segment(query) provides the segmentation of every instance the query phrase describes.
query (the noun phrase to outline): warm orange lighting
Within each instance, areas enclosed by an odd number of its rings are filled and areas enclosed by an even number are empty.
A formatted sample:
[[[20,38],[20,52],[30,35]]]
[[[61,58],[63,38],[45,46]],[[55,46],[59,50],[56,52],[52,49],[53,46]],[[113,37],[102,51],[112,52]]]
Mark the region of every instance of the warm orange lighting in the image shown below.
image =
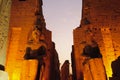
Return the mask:
[[[21,72],[22,70],[21,76],[21,80],[35,80],[36,75],[37,71],[37,69],[38,61],[36,60],[25,60],[24,59],[22,68]]]
[[[115,60],[115,55],[113,54],[115,54],[113,46],[113,43],[111,33],[109,28],[102,28],[101,30],[103,38],[103,40],[105,48],[105,54],[102,55],[104,55],[103,58],[104,64],[106,69],[107,77],[112,77],[112,71],[111,66],[111,62]]]
[[[17,72],[14,72],[12,76],[12,80],[20,80],[20,76],[21,75],[17,74]]]

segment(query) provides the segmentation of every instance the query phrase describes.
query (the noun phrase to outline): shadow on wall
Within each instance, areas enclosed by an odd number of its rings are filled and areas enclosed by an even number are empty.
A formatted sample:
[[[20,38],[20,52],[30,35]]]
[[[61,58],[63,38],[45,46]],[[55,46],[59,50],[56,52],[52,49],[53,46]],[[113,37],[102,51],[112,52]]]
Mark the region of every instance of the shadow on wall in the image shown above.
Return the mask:
[[[92,58],[102,58],[102,55],[101,54],[98,46],[93,47],[90,45],[86,45],[83,50],[83,54],[82,55]]]
[[[0,70],[5,71],[5,67],[4,66],[0,64]]]
[[[113,73],[111,78],[109,79],[112,80],[120,80],[120,55],[116,60],[111,63],[112,71]]]

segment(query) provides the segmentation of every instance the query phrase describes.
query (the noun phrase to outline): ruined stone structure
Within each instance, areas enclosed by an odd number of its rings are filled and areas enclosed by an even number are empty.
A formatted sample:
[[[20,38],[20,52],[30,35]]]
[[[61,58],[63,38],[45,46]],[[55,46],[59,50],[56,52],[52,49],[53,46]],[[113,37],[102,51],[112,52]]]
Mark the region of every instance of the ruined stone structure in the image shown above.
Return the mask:
[[[94,60],[99,58],[99,60],[102,59],[102,61],[98,61],[97,63],[101,63],[103,61],[104,66],[101,67],[98,67],[102,70],[105,65],[106,75],[107,73],[107,78],[112,77],[113,72],[112,74],[111,62],[117,59],[118,56],[120,56],[120,26],[119,22],[120,20],[120,1],[118,0],[83,0],[82,18],[80,26],[75,29],[74,29],[73,33],[74,39],[74,48],[72,54],[73,63],[75,64],[74,69],[75,70],[74,73],[76,80],[82,80],[84,77],[85,79],[85,75],[83,71],[85,67],[83,67],[83,63],[87,55],[87,59],[95,58]],[[97,55],[96,56],[96,51],[101,54],[101,58],[99,54]],[[99,75],[99,77],[105,77],[103,75]],[[83,56],[83,54],[85,51],[85,56]],[[103,73],[104,74],[105,71],[102,71]],[[92,75],[96,75],[95,73]],[[98,46],[99,50],[97,48]],[[97,69],[96,69],[96,70],[100,71]],[[91,66],[94,67],[96,66]],[[94,79],[97,80],[99,79]],[[100,49],[100,53],[99,51]],[[89,63],[88,61],[87,63]],[[103,80],[102,78],[101,80]],[[92,63],[92,60],[91,61]]]
[[[55,44],[52,41],[52,32],[47,29],[46,26],[46,25],[42,11],[42,4],[43,6],[42,0],[12,0],[12,3],[10,17],[10,22],[9,37],[8,41],[9,40],[7,56],[6,65],[6,71],[8,72],[9,76],[9,80],[59,80],[60,78],[59,68],[59,64],[58,55],[55,48]]]
[[[69,64],[70,64],[68,60],[66,60],[63,64],[61,68],[61,80],[69,80],[70,75],[69,68]]]

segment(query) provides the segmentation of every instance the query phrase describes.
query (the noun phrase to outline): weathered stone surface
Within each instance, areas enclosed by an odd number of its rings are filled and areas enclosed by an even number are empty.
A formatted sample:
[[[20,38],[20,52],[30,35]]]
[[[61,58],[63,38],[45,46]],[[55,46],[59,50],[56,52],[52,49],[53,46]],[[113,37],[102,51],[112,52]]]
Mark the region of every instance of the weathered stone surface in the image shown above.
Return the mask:
[[[46,30],[46,25],[42,11],[42,0],[12,0],[12,5],[10,21],[10,29],[9,40],[7,57],[6,66],[6,70],[9,74],[10,78],[10,80],[37,80],[41,79],[48,80],[58,80],[60,79],[59,70],[59,62],[57,53],[55,47],[54,43],[52,41],[52,32],[47,29]],[[57,79],[56,77],[57,74]]]
[[[37,60],[24,60],[22,63],[23,66],[24,65],[23,67],[22,65],[21,72],[20,79],[22,80],[26,80],[24,79],[29,80],[35,80],[37,72],[38,62]],[[14,75],[18,75],[20,73],[16,74],[18,73],[14,74]],[[29,66],[29,67],[28,68],[28,66]],[[16,79],[17,79],[17,78],[16,77]]]
[[[0,0],[0,64],[5,65],[6,55],[7,43],[8,35],[9,23],[9,19],[10,15],[8,14],[10,14],[11,0]]]
[[[70,64],[68,60],[66,60],[63,64],[61,68],[61,74],[60,72],[61,76],[61,80],[69,80],[70,73],[69,68],[69,64]]]
[[[101,58],[91,58],[87,59],[86,57],[85,62],[83,66],[83,71],[84,75],[82,76],[84,76],[84,80],[106,80],[107,77],[106,76],[105,68],[103,64],[103,62]]]
[[[27,79],[31,74],[30,75],[29,73],[29,66],[27,66],[26,70],[25,71],[21,70],[23,69],[23,65],[25,65],[23,55],[24,57],[26,46],[28,34],[31,28],[33,27],[35,19],[36,18],[34,12],[35,14],[36,4],[37,6],[36,1],[36,0],[35,1],[31,0],[27,1],[28,0],[23,1],[17,0],[12,0],[12,4],[10,18],[10,29],[9,40],[7,57],[6,66],[6,70],[9,74],[10,78],[9,76],[10,80],[16,79],[14,80],[21,80],[21,77],[22,79],[23,80],[27,80]],[[22,76],[25,74],[29,74],[29,75],[24,76],[24,79]],[[29,64],[25,63],[28,65],[31,64],[29,62],[28,60],[28,62]],[[37,67],[34,66],[35,71]],[[30,76],[31,78],[31,79],[34,77]],[[35,63],[34,60],[33,62]],[[28,79],[29,80],[30,78]]]
[[[100,49],[100,51],[103,57],[102,57],[105,67],[107,75],[108,78],[113,76],[112,75],[111,62],[115,60],[120,54],[119,55],[120,49],[120,26],[119,22],[120,20],[120,12],[119,10],[120,0],[87,0],[83,0],[82,18],[80,27],[76,28],[74,31],[74,54],[76,69],[77,80],[78,80],[80,79],[80,75],[79,75],[83,69],[82,68],[82,59],[80,55],[81,55],[84,47],[86,46],[81,43],[85,43],[87,37],[85,36],[87,35],[89,35],[85,32],[89,30],[93,33],[95,41],[96,41]],[[88,23],[89,21],[89,25]]]

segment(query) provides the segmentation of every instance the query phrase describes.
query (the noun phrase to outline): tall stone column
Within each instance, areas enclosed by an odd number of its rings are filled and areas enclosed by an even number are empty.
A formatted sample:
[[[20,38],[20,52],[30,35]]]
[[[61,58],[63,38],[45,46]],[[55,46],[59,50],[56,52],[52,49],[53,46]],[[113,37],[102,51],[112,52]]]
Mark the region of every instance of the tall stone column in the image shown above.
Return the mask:
[[[1,76],[0,74],[0,80],[8,80],[8,74],[3,70],[5,70],[5,66],[4,68],[5,64],[6,57],[7,45],[8,34],[9,24],[9,20],[10,10],[11,0],[0,0],[0,72]]]

